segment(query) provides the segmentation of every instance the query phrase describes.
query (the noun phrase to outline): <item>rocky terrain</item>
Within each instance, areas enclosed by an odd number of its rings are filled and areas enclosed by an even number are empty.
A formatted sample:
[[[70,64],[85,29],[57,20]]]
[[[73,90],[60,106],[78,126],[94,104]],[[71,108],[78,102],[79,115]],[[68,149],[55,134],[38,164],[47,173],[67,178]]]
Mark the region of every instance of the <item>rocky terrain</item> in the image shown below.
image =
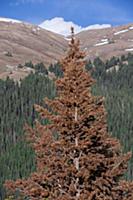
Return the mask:
[[[4,19],[0,18],[0,78],[4,77],[9,76],[14,78],[16,76],[23,77],[31,71],[27,68],[21,69],[16,68],[19,64],[24,65],[25,62],[29,62],[30,60],[34,63],[43,62],[47,66],[52,63],[57,62],[65,53],[67,49],[70,38],[68,36],[67,38],[49,31],[43,29],[38,26],[33,25],[19,21],[13,20]],[[129,24],[127,25],[109,28],[104,29],[90,30],[83,31],[75,36],[80,39],[81,48],[86,51],[86,55],[87,59],[93,59],[98,56],[105,60],[113,56],[119,56],[123,54],[132,53],[133,51],[133,24]]]

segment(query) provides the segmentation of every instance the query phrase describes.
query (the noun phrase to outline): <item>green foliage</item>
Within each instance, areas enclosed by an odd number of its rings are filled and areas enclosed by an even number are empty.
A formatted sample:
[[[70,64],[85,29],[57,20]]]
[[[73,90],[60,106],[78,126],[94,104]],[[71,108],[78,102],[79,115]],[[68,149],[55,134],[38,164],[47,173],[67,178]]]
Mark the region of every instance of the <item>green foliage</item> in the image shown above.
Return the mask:
[[[26,62],[24,66],[34,69],[35,69],[35,72],[38,73],[46,75],[48,75],[48,71],[43,62],[38,63],[35,65],[31,62],[33,61],[28,61],[30,62]]]
[[[93,63],[96,68],[103,67],[103,69],[105,65],[104,62],[98,57],[96,58],[95,58]]]
[[[39,63],[34,66],[35,70],[35,72],[40,73],[47,75],[48,75],[48,71],[44,64],[42,63],[43,62]]]
[[[49,71],[54,73],[56,77],[62,77],[63,76],[63,72],[59,63],[53,64],[55,65],[51,64],[49,67]]]
[[[93,69],[93,65],[90,59],[86,64],[85,68],[87,69],[85,70],[89,70],[88,71]]]
[[[119,64],[119,58],[117,58],[113,56],[111,59],[106,61],[106,69],[107,69],[118,64]]]
[[[114,71],[108,72],[106,70],[106,64],[104,69],[100,67],[101,71],[97,68],[96,67],[94,72],[93,70],[93,75],[97,81],[97,82],[94,88],[93,87],[93,92],[97,95],[105,96],[105,104],[107,112],[107,119],[109,132],[114,136],[120,139],[121,143],[122,143],[123,149],[125,152],[129,151],[133,151],[133,122],[132,118],[133,114],[133,64],[133,56],[132,54],[128,54],[127,56],[121,58],[120,60],[116,58],[111,59],[111,63],[113,60],[115,66],[117,60],[117,65],[119,66],[119,70],[117,72],[114,67]],[[132,179],[133,181],[133,155],[132,158],[129,163],[128,170],[126,177],[128,179]],[[123,63],[123,60],[128,62],[126,63],[128,64]],[[109,66],[113,68],[112,64]]]
[[[31,68],[34,68],[34,66],[32,62],[33,61],[28,61],[30,62],[25,62],[24,66]]]
[[[15,179],[24,177],[28,176],[31,172],[35,170],[35,164],[34,153],[30,146],[25,142],[24,131],[24,124],[27,123],[33,126],[34,121],[37,116],[34,109],[34,104],[44,104],[43,99],[45,96],[49,96],[52,99],[55,94],[54,83],[49,79],[47,77],[32,73],[27,77],[19,84],[8,78],[6,81],[0,80],[0,142],[0,185],[1,188],[0,193],[0,199],[4,199],[4,191],[2,185],[6,179]]]

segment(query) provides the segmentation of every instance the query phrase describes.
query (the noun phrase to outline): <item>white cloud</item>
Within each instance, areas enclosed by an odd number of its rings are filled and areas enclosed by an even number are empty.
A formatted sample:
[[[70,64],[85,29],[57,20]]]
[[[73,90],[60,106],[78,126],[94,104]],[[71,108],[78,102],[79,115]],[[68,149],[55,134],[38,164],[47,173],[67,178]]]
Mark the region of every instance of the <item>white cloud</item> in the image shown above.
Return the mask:
[[[40,24],[39,26],[43,28],[54,32],[60,34],[65,35],[65,36],[70,34],[70,28],[73,26],[75,30],[76,33],[81,31],[82,27],[77,25],[70,21],[68,22],[64,21],[64,19],[60,17],[56,17],[50,20],[47,20]]]
[[[16,0],[15,2],[11,2],[10,5],[13,6],[17,6],[21,4],[34,3],[42,3],[46,0]]]
[[[73,25],[75,32],[76,33],[78,33],[85,30],[98,29],[108,28],[112,26],[109,24],[104,24],[100,25],[100,24],[91,25],[86,27],[82,27],[76,24],[75,24],[71,21],[64,21],[64,19],[60,17],[56,17],[50,20],[46,20],[39,25],[41,27],[45,29],[62,35],[67,36],[70,34],[70,29]]]
[[[19,0],[20,2],[25,3],[42,3],[46,0]]]
[[[81,29],[84,30],[88,30],[95,29],[99,29],[110,28],[111,26],[111,24],[93,24],[95,25],[91,25]]]

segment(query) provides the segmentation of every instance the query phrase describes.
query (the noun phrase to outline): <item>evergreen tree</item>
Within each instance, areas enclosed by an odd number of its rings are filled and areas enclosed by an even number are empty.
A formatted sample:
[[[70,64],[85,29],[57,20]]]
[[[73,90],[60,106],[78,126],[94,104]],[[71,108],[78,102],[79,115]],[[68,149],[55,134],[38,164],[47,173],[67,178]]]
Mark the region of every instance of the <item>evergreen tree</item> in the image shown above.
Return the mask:
[[[49,71],[54,73],[56,77],[62,77],[63,76],[63,72],[59,63],[55,63],[57,64],[51,64],[49,67]]]
[[[48,71],[44,64],[42,62],[37,64],[36,64],[34,68],[35,68],[35,72],[40,73],[44,73],[42,74],[48,75]]]
[[[34,66],[32,62],[33,61],[28,61],[30,62],[25,62],[25,66],[30,68],[34,68]]]
[[[48,109],[37,105],[36,108],[42,118],[49,119],[49,124],[45,126],[36,121],[36,125],[34,129],[27,127],[28,133],[28,139],[32,144],[36,154],[37,165],[37,169],[36,173],[32,173],[28,179],[14,181],[7,181],[5,185],[10,190],[17,191],[17,194],[21,194],[22,196],[17,196],[17,199],[23,199],[40,200],[44,199],[53,200],[133,200],[133,184],[120,179],[127,169],[127,162],[131,156],[130,153],[124,154],[123,155],[119,141],[110,136],[107,130],[106,119],[106,113],[103,104],[103,97],[96,97],[91,95],[91,87],[95,82],[85,70],[84,52],[81,52],[79,48],[79,41],[75,41],[72,28],[72,37],[69,50],[67,55],[61,62],[64,73],[64,77],[56,81],[57,92],[57,96],[54,100],[44,99]]]
[[[86,64],[85,69],[89,71],[91,71],[93,69],[93,65],[90,59]]]

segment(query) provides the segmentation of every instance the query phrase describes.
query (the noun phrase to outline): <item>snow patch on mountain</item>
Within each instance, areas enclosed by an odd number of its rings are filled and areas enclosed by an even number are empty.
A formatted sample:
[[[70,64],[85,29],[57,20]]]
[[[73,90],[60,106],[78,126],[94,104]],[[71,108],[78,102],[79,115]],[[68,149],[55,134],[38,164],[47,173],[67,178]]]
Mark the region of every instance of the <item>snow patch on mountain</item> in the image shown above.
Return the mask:
[[[107,39],[101,39],[101,42],[107,42],[109,40]]]
[[[95,44],[94,46],[98,46],[105,45],[109,43],[108,41],[104,42],[103,42]]]
[[[15,19],[5,18],[0,17],[0,21],[5,22],[18,23],[23,23],[20,21]]]
[[[125,29],[114,33],[114,35],[118,35],[122,33],[129,32],[127,31],[133,30],[133,26],[131,26],[127,29]]]
[[[131,30],[133,30],[133,26],[132,26],[128,28]]]
[[[114,35],[118,35],[122,33],[128,32],[130,30],[128,29],[124,29],[126,30],[122,30],[114,33]]]
[[[108,39],[101,39],[101,42],[94,45],[95,46],[99,46],[109,44],[109,43]]]
[[[71,41],[71,38],[64,37],[65,40],[70,41]]]
[[[125,51],[129,51],[127,52],[133,51],[133,48],[129,48],[131,49],[125,49]]]

